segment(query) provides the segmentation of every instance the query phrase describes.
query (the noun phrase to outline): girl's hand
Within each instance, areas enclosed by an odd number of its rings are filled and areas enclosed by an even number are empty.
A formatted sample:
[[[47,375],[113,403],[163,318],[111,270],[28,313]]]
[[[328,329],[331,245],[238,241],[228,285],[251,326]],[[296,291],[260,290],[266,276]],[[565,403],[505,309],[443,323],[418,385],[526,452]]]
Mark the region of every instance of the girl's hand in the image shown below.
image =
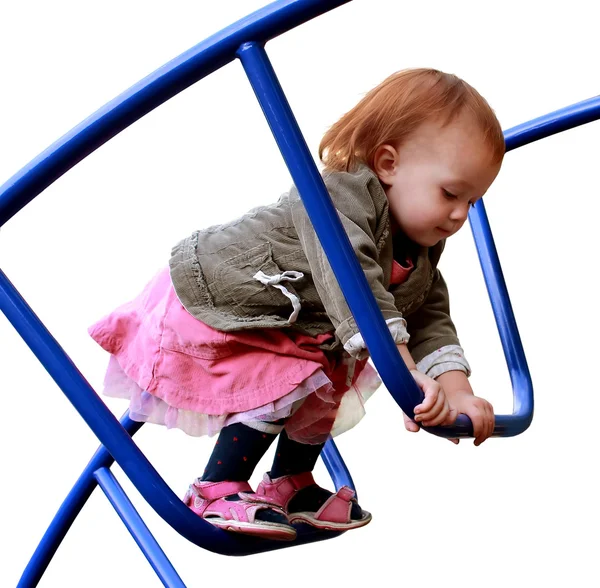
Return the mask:
[[[456,409],[450,405],[440,384],[431,378],[414,369],[409,371],[419,387],[423,392],[425,397],[422,403],[415,407],[415,421],[410,420],[403,412],[404,417],[405,427],[408,431],[417,432],[421,425],[427,426],[446,425],[452,425],[456,420],[458,413]]]
[[[473,425],[473,430],[475,438],[474,445],[478,446],[493,434],[495,423],[495,417],[492,405],[487,401],[474,395],[470,392],[465,390],[458,390],[450,394],[450,401],[453,407],[460,413],[467,415],[470,419]],[[454,441],[458,444],[458,439]]]

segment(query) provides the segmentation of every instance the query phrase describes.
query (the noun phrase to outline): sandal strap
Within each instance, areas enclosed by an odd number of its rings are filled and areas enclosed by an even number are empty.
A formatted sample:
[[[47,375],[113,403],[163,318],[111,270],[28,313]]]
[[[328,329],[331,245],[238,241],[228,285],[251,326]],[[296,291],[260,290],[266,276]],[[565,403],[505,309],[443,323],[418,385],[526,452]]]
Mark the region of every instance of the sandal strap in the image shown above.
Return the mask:
[[[276,499],[269,497],[265,495],[261,495],[254,493],[240,492],[239,495],[246,502],[265,505],[273,508],[274,510],[283,512],[279,503]]]
[[[259,484],[256,494],[260,496],[264,496],[277,505],[286,510],[288,504],[294,495],[300,490],[308,486],[315,484],[315,482],[312,472],[302,472],[304,473],[283,476],[278,478],[271,479],[269,475],[265,474],[263,481]]]
[[[315,514],[315,519],[325,521],[339,523],[349,523],[351,520],[351,510],[352,506],[351,499],[355,496],[355,492],[347,486],[344,486],[331,496]]]
[[[253,523],[257,523],[256,515],[259,511],[268,509],[273,510],[285,516],[285,513],[280,509],[264,503],[250,502],[245,500],[233,501],[227,501],[224,499],[218,499],[208,503],[203,512],[205,519],[207,515],[216,515],[226,520]]]
[[[248,482],[234,482],[230,481],[208,482],[197,480],[190,486],[183,501],[197,514],[205,518],[209,516],[217,516],[224,520],[255,524],[258,522],[256,518],[257,512],[266,509],[275,511],[285,516],[286,514],[275,502],[270,501],[268,497],[262,497],[255,494]],[[238,494],[241,500],[229,501],[224,498],[233,494]]]
[[[242,492],[248,492],[252,493],[253,491],[248,482],[232,481],[210,482],[201,482],[197,481],[190,487],[191,491],[194,488],[201,497],[210,500],[214,500]]]

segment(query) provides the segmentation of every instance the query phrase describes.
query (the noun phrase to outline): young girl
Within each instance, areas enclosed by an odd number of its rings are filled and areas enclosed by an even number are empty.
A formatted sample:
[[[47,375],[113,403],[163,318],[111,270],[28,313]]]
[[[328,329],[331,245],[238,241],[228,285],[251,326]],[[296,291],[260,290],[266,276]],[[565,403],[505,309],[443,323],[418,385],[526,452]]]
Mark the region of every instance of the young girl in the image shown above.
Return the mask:
[[[334,494],[316,484],[311,474],[326,439],[353,427],[363,415],[363,404],[380,383],[368,361],[368,352],[294,186],[276,203],[255,209],[231,223],[197,231],[174,247],[169,263],[134,300],[122,306],[90,328],[90,335],[111,355],[105,381],[105,393],[130,399],[130,418],[179,428],[192,436],[220,434],[203,475],[192,484],[183,500],[195,513],[222,529],[289,541],[297,535],[292,523],[300,521],[321,529],[348,530],[368,524],[372,516],[360,508],[347,486]],[[494,432],[492,405],[474,395],[466,377],[471,373],[451,320],[446,286],[437,266],[446,239],[463,227],[470,206],[483,196],[499,172],[504,152],[503,132],[489,105],[474,89],[456,76],[429,69],[397,72],[375,88],[325,134],[319,149],[326,185],[400,353],[424,395],[413,422],[405,417],[406,429],[417,432],[420,426],[451,425],[459,413],[466,413],[473,422],[477,446]],[[273,465],[254,493],[248,482],[257,463],[279,434]]]

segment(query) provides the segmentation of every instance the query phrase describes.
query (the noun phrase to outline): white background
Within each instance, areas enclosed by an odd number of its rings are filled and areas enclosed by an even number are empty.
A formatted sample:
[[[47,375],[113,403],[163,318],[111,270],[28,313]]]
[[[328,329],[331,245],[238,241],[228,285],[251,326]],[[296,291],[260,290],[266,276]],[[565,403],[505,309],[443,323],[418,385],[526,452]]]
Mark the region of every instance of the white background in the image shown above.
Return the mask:
[[[498,179],[485,199],[537,394],[532,428],[519,438],[490,440],[480,448],[404,431],[400,411],[383,388],[369,403],[367,419],[337,441],[359,489],[361,504],[375,515],[371,525],[331,541],[244,558],[228,558],[200,550],[172,531],[144,502],[117,468],[117,474],[188,586],[261,587],[279,582],[288,587],[374,584],[380,586],[598,586],[597,420],[600,407],[597,373],[599,321],[595,288],[598,220],[598,124],[591,124],[509,154]],[[136,293],[167,260],[172,245],[195,229],[233,218],[252,206],[273,202],[291,182],[239,63],[233,63],[170,101],[109,142],[49,188],[0,230],[0,265],[96,389],[100,391],[107,355],[87,336],[87,326]],[[504,129],[599,93],[597,26],[588,2],[574,0],[550,11],[544,2],[506,2],[356,0],[269,43],[267,49],[314,154],[323,131],[393,70],[430,65],[463,76],[491,102]],[[264,0],[213,2],[203,0],[74,2],[32,0],[0,4],[0,182],[4,181],[64,133],[122,91],[201,40],[262,5]],[[0,497],[0,586],[14,586],[51,518],[96,447],[96,439],[4,317],[0,316],[1,472]],[[43,587],[157,586],[161,585],[100,491],[95,491],[40,583]],[[450,241],[441,264],[451,291],[453,315],[473,369],[472,385],[502,413],[511,412],[511,388],[468,227]],[[146,425],[135,439],[178,495],[203,468],[213,442]],[[126,406],[109,399],[110,409],[119,416]],[[327,484],[326,470],[319,464],[318,479]]]

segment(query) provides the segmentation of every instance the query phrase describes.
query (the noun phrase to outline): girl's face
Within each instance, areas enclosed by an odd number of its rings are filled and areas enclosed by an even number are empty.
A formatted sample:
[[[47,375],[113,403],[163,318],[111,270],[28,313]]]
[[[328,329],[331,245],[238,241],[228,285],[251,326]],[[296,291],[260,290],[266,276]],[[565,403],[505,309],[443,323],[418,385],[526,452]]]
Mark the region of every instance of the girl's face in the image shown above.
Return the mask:
[[[492,162],[490,148],[484,143],[481,131],[468,114],[462,114],[445,126],[433,121],[424,123],[398,146],[384,145],[377,150],[375,157],[375,170],[384,186],[392,215],[404,234],[413,241],[421,245],[430,247],[457,232],[464,224],[471,206],[484,195],[498,174],[501,164]]]

